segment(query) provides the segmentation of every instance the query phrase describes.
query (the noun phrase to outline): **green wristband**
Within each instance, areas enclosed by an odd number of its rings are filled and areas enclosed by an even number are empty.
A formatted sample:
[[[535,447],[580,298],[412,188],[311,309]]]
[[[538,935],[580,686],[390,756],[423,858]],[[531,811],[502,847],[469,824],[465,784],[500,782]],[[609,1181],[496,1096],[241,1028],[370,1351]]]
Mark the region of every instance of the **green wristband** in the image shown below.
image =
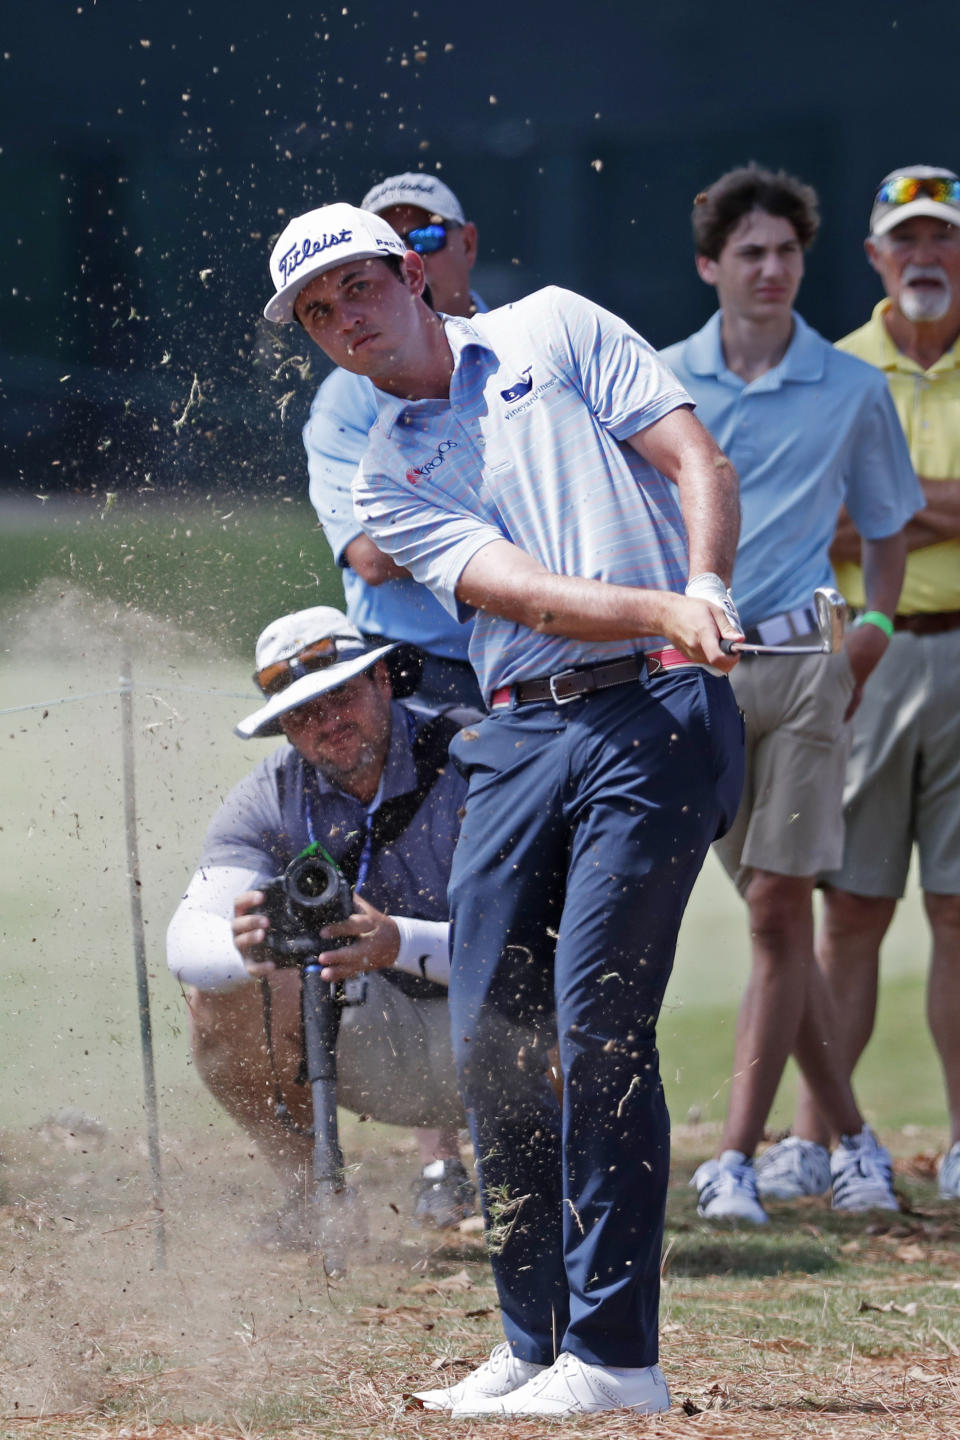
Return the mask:
[[[874,610],[868,610],[859,616],[855,623],[857,627],[868,624],[878,627],[890,640],[894,633],[894,626],[892,620],[884,613]]]

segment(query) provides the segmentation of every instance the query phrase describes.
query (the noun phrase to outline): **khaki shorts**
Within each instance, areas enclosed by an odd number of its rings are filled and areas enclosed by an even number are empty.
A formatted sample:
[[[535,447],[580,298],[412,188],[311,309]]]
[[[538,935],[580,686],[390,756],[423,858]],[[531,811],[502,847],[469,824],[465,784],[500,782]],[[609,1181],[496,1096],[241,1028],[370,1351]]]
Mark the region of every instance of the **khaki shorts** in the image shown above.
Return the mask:
[[[841,867],[824,877],[827,883],[863,896],[898,898],[904,893],[913,844],[918,846],[922,889],[935,894],[960,894],[960,634],[959,630],[927,637],[897,632],[865,688],[864,700],[853,721],[854,739],[844,796],[846,841]]]
[[[344,1008],[337,1048],[338,1104],[353,1112],[367,1115],[383,1123],[416,1128],[461,1128],[465,1123],[451,1049],[449,1008],[446,999],[413,999],[378,973],[368,973],[365,1004]]]
[[[741,803],[732,828],[714,848],[742,894],[754,868],[785,875],[807,877],[839,865],[843,851],[842,795],[845,770],[853,728],[842,721],[855,684],[845,652],[830,656],[744,658],[729,676],[744,717],[746,730],[746,775]]]

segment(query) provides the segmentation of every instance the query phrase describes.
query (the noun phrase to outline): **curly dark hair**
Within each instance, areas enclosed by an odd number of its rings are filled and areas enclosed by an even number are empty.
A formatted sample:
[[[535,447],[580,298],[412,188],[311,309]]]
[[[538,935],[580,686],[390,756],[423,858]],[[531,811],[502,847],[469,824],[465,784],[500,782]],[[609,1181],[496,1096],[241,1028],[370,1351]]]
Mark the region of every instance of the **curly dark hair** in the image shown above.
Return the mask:
[[[692,215],[692,226],[696,253],[713,260],[718,259],[730,235],[744,216],[753,210],[759,210],[787,220],[793,227],[804,250],[810,249],[818,231],[820,220],[817,194],[813,188],[784,171],[773,172],[752,163],[726,173],[695,197]]]

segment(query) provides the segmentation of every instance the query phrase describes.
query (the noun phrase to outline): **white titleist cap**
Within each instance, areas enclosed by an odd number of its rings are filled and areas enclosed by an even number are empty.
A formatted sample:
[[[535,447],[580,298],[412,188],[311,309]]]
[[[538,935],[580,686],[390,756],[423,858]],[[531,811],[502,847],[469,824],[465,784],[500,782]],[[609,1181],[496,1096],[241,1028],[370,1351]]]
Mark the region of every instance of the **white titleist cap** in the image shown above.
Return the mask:
[[[264,317],[277,323],[290,323],[293,319],[293,307],[300,290],[312,279],[327,270],[353,260],[405,254],[406,247],[397,234],[377,215],[344,203],[336,203],[306,213],[290,221],[275,244],[270,259],[270,271],[276,293],[264,308]]]
[[[915,165],[896,170],[887,175],[878,188],[870,218],[870,235],[882,236],[901,223],[915,216],[925,216],[941,220],[960,227],[960,179],[953,171],[922,165]]]
[[[390,207],[404,205],[419,207],[443,220],[449,220],[461,225],[466,223],[462,206],[450,188],[436,177],[424,174],[408,172],[399,175],[388,177],[369,190],[360,203],[363,210],[379,214]]]

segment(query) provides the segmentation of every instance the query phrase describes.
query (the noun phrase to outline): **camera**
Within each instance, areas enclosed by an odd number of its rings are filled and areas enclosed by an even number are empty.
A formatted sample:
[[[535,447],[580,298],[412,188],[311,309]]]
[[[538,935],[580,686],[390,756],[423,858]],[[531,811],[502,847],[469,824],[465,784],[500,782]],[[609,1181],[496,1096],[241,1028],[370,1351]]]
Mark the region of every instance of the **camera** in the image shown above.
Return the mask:
[[[334,863],[318,854],[307,851],[295,857],[281,876],[258,886],[265,898],[260,910],[270,921],[265,943],[279,966],[299,966],[321,951],[329,951],[351,942],[347,939],[324,939],[319,934],[326,925],[347,919],[354,912],[352,888],[343,873]]]

